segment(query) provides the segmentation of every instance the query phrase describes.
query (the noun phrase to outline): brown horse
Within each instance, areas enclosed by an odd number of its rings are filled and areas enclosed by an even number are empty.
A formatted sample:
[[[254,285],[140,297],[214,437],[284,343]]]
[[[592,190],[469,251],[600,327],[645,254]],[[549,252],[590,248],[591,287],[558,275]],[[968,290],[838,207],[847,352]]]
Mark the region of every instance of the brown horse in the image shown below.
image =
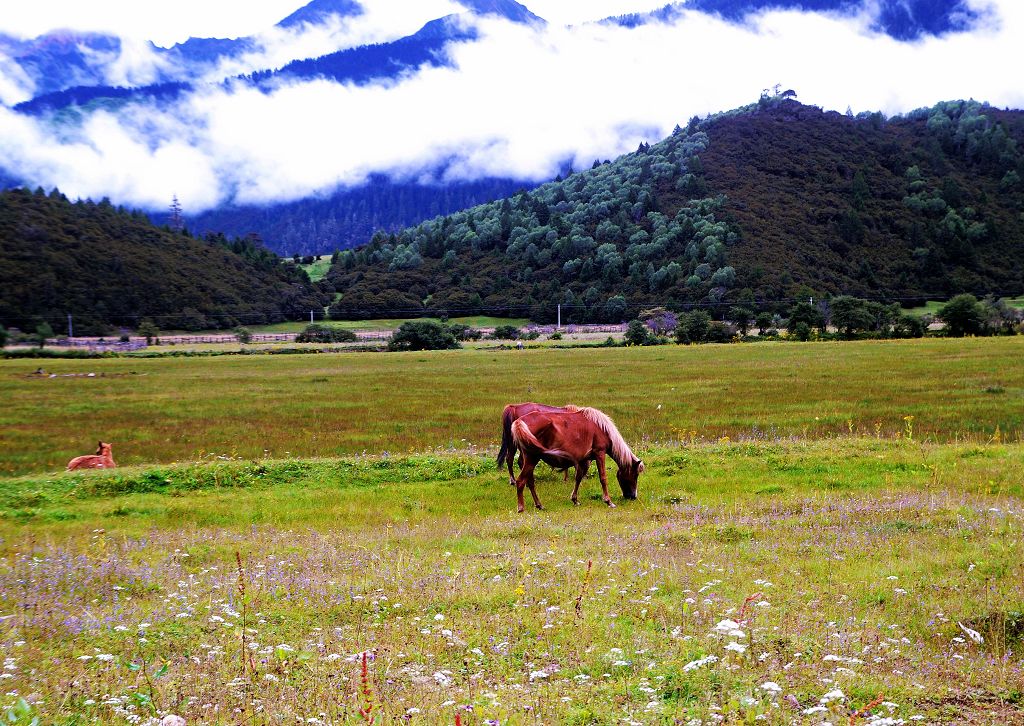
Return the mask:
[[[96,468],[115,468],[116,465],[112,457],[112,444],[100,441],[95,455],[86,455],[77,457],[71,460],[67,466],[67,471],[79,469]]]
[[[534,469],[539,461],[543,461],[555,468],[574,466],[576,470],[575,484],[571,498],[574,505],[578,505],[578,490],[591,461],[596,461],[602,488],[604,502],[610,507],[614,507],[608,492],[604,458],[609,455],[618,465],[617,479],[625,499],[636,499],[639,474],[644,471],[644,464],[632,451],[608,416],[597,409],[584,408],[575,411],[555,412],[539,411],[524,415],[512,424],[512,437],[522,456],[523,467],[516,482],[518,511],[524,512],[523,489],[528,486],[537,509],[543,509],[535,488]]]
[[[510,485],[515,486],[516,478],[513,468],[516,450],[512,437],[512,424],[521,417],[533,412],[560,413],[568,411],[579,411],[578,407],[570,405],[563,407],[551,406],[530,402],[505,405],[502,415],[502,439],[496,463],[500,467],[507,462]],[[557,467],[565,472],[566,481],[568,474],[568,467]],[[520,457],[520,466],[522,469],[522,457]]]

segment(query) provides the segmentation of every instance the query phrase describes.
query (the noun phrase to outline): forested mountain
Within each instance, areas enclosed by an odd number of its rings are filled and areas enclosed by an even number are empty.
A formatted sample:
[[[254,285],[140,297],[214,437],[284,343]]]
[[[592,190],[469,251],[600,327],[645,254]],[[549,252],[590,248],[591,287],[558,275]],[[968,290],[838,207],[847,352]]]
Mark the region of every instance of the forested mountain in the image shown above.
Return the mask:
[[[1024,154],[1024,115],[971,102],[950,102],[887,121],[880,113],[851,117],[799,104],[786,92],[739,110],[690,123],[661,142],[514,197],[425,222],[396,234],[377,234],[367,246],[343,253],[327,279],[342,296],[331,311],[337,317],[369,317],[429,310],[455,312],[517,312],[551,320],[559,303],[564,305],[563,320],[620,320],[649,305],[723,307],[740,302],[764,307],[812,292],[908,301],[963,292],[1024,292]]]
[[[427,184],[395,182],[381,175],[374,175],[364,186],[340,190],[327,197],[312,197],[293,202],[266,206],[250,206],[221,208],[187,218],[189,228],[199,233],[215,231],[234,236],[258,235],[272,250],[286,256],[294,254],[319,254],[362,245],[378,230],[392,232],[436,216],[447,214],[511,195],[529,184],[509,179],[487,179],[469,182]],[[165,214],[153,217],[158,222],[165,221]]]
[[[153,226],[144,214],[116,208],[108,202],[69,202],[62,194],[17,189],[0,192],[0,325],[31,331],[41,322],[47,322],[57,331],[66,330],[67,314],[73,315],[76,334],[105,334],[112,325],[134,325],[147,316],[163,328],[201,329],[297,319],[312,308],[322,308],[330,298],[310,283],[304,272],[253,243],[214,235],[204,241]]]

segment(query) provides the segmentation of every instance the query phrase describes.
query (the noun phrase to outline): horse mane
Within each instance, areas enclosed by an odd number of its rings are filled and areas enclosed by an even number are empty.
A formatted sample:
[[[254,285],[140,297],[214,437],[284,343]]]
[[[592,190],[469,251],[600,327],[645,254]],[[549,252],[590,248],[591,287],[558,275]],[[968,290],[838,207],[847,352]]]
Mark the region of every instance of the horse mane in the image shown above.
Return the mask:
[[[582,409],[578,406],[571,404],[567,404],[563,407],[566,412],[580,412]]]
[[[609,437],[611,441],[611,457],[619,464],[632,463],[637,459],[612,420],[608,415],[595,408],[585,407],[577,410],[603,430]]]

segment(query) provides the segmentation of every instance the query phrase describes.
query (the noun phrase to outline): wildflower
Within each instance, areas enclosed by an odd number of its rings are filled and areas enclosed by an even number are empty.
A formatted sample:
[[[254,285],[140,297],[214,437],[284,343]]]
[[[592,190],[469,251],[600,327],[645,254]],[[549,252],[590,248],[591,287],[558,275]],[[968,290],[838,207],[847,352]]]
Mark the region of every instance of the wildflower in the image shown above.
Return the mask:
[[[777,694],[781,692],[782,688],[776,683],[772,681],[766,681],[765,683],[761,684],[760,688],[768,692],[773,694]]]
[[[620,667],[628,666],[631,664],[630,661],[622,660],[617,660],[612,663],[613,666]]]
[[[710,655],[703,658],[689,662],[683,668],[683,672],[689,672],[708,664],[713,663],[719,660],[717,656]]]
[[[444,615],[440,613],[437,613],[434,617],[435,622],[436,621],[443,621],[444,619]]]
[[[977,631],[970,628],[958,621],[958,625],[963,632],[974,642],[977,644],[984,644],[984,637]]]
[[[111,662],[115,660],[115,656],[111,654],[98,654],[95,659],[106,662]]]
[[[406,710],[406,714],[411,715],[417,714],[420,713],[420,709],[416,707],[411,707]]]
[[[745,633],[740,628],[738,622],[727,619],[721,621],[713,627],[713,632],[739,638],[745,637]]]
[[[452,680],[449,676],[442,672],[438,671],[433,674],[433,678],[438,685],[446,686],[450,684]]]
[[[825,704],[835,700],[845,700],[845,695],[840,689],[836,689],[827,693],[820,698],[820,703]]]
[[[529,675],[529,680],[532,681],[538,679],[543,679],[547,678],[549,674],[543,670],[536,671],[531,671]]]
[[[173,714],[168,714],[161,719],[160,726],[185,726],[186,722],[183,717]]]
[[[725,650],[732,651],[741,654],[745,652],[747,648],[747,646],[740,644],[736,642],[731,642],[725,646]]]
[[[263,678],[265,681],[274,682],[280,681],[276,675],[270,673],[266,673]]]

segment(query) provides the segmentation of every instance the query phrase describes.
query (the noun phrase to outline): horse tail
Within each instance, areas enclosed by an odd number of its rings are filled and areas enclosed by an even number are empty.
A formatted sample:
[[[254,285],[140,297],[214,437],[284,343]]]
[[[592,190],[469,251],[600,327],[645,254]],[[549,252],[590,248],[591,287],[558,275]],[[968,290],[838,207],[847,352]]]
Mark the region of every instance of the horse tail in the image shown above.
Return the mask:
[[[544,451],[544,446],[530,430],[526,424],[521,419],[515,421],[511,427],[511,432],[513,440],[518,447],[529,446]]]
[[[514,456],[514,445],[512,435],[512,425],[515,419],[515,409],[513,405],[509,405],[504,408],[502,415],[502,438],[500,447],[497,458],[497,464],[500,468],[508,457]]]

